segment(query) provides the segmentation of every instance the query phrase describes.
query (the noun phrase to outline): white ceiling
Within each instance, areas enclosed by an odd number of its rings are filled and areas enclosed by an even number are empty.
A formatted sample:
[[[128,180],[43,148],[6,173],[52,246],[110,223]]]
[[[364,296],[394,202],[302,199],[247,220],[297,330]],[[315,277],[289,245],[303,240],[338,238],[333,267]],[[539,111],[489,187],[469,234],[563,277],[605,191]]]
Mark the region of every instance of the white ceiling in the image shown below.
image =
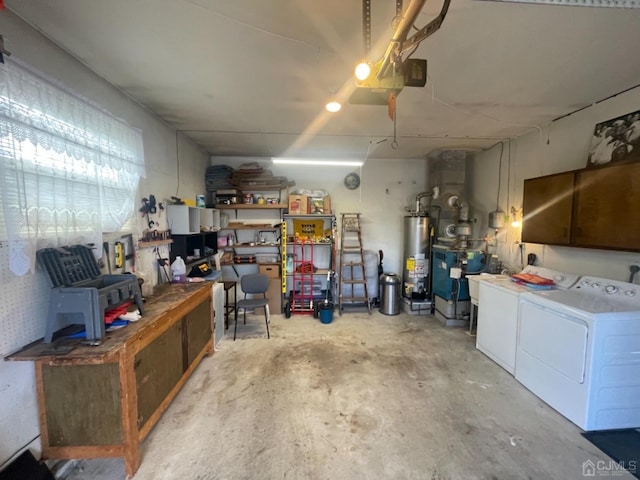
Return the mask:
[[[394,126],[384,106],[351,105],[346,102],[353,88],[352,70],[363,53],[361,0],[6,0],[7,7],[88,66],[194,140],[213,155],[273,157],[421,158],[439,149],[484,149],[507,137],[517,135],[640,83],[640,9],[569,7],[468,0],[453,0],[440,30],[422,42],[412,58],[427,58],[429,80],[425,88],[405,87],[398,97],[396,134],[397,148],[393,148]],[[391,21],[395,11],[395,0],[372,0],[372,58],[381,57],[391,37]],[[421,29],[439,13],[443,0],[428,0],[414,26]],[[345,106],[337,115],[324,112],[324,104],[335,96],[341,98]]]

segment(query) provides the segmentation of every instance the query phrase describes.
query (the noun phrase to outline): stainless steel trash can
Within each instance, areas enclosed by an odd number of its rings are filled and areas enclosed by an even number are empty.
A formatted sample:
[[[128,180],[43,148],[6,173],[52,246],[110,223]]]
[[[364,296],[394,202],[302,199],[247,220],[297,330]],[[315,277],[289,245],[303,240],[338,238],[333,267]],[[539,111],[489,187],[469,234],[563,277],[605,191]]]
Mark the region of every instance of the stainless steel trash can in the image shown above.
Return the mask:
[[[386,315],[397,315],[400,311],[400,295],[401,281],[398,275],[391,273],[384,273],[379,277],[380,293],[380,304],[379,311]]]

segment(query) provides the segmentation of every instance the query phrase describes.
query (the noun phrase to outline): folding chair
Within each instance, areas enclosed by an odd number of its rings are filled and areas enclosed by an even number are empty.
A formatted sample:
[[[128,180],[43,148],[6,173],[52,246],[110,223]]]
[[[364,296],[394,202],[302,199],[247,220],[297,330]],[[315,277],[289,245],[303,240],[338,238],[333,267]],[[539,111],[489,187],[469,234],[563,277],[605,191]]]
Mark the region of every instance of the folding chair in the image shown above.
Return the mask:
[[[244,294],[244,298],[236,302],[235,314],[234,337],[234,342],[236,337],[238,318],[238,310],[243,309],[244,323],[246,325],[246,311],[257,308],[264,308],[265,320],[268,338],[270,338],[269,325],[269,299],[265,296],[269,286],[269,280],[267,276],[262,274],[249,274],[241,277],[240,284]],[[252,298],[247,298],[248,294],[256,296]]]

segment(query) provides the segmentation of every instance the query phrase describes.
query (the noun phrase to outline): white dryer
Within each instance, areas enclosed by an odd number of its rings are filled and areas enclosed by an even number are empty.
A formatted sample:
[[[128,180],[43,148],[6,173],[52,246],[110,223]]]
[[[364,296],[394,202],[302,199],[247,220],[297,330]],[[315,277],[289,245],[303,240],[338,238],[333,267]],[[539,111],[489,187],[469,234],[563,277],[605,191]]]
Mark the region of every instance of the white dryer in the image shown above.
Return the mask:
[[[519,299],[521,294],[531,291],[532,287],[528,287],[512,281],[510,277],[505,275],[501,275],[493,278],[488,278],[479,283],[479,297],[482,307],[478,309],[478,316],[476,342],[476,348],[486,355],[511,374],[514,375],[516,368],[516,351],[518,324]],[[570,287],[578,281],[579,276],[546,268],[528,265],[521,273],[527,273],[537,275],[555,281],[555,288],[565,289]]]
[[[555,290],[524,293],[520,295],[520,325],[518,335],[515,377],[526,387],[548,404],[585,431],[630,428],[640,428],[640,286],[633,284],[594,277],[582,277],[570,290]]]

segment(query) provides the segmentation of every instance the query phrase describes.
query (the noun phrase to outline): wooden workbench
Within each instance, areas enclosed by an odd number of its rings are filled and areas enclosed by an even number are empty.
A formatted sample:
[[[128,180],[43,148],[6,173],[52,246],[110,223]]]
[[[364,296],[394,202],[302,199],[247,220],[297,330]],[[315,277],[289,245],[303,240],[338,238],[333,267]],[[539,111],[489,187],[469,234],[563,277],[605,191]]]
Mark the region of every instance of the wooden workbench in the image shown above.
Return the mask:
[[[213,326],[211,282],[163,286],[145,305],[145,314],[139,321],[130,323],[127,327],[109,332],[100,345],[91,346],[78,339],[59,339],[50,344],[37,342],[6,358],[10,360],[34,361],[35,365],[41,434],[44,458],[78,458],[123,457],[128,479],[134,475],[141,463],[140,443],[150,431],[205,355],[213,354],[212,330]]]

